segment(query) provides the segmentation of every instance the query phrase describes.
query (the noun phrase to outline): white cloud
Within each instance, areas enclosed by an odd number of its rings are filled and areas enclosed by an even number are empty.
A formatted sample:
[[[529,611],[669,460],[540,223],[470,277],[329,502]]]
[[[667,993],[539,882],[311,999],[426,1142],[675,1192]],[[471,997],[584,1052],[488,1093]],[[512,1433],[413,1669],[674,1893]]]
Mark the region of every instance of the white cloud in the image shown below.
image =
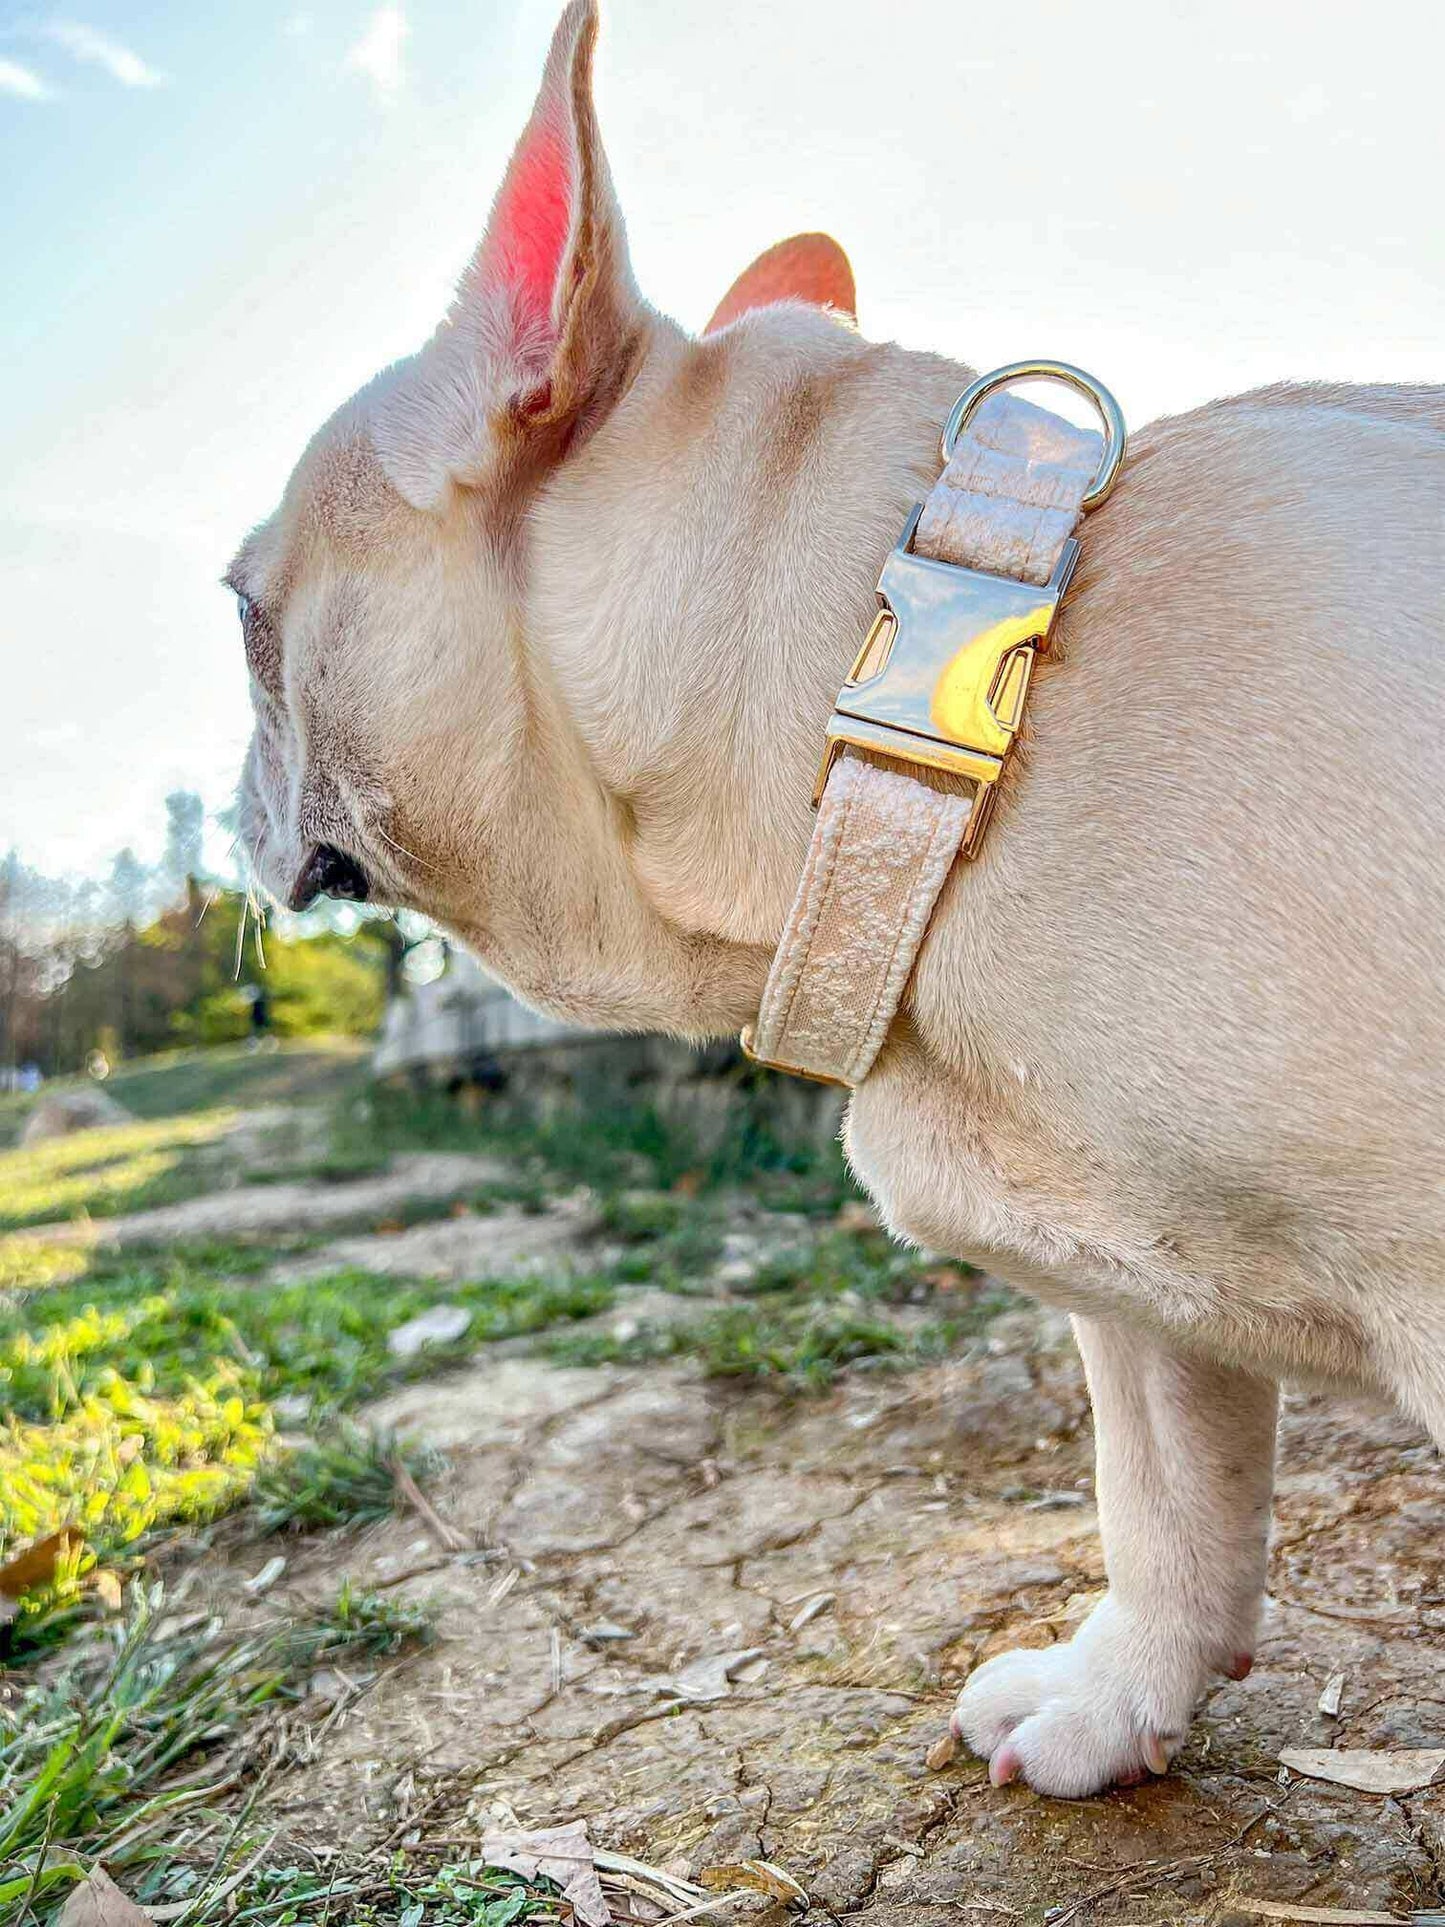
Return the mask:
[[[384,101],[392,99],[400,89],[404,78],[403,51],[409,28],[403,9],[395,4],[377,8],[372,14],[361,37],[347,53],[345,59],[346,68],[364,75],[370,82],[378,98]]]
[[[78,22],[56,20],[47,23],[43,31],[47,37],[80,61],[101,67],[122,85],[134,88],[154,87],[162,83],[164,77],[132,50],[90,27]]]
[[[51,90],[41,78],[29,68],[5,58],[0,58],[0,93],[7,94],[18,98],[38,101],[51,98]]]

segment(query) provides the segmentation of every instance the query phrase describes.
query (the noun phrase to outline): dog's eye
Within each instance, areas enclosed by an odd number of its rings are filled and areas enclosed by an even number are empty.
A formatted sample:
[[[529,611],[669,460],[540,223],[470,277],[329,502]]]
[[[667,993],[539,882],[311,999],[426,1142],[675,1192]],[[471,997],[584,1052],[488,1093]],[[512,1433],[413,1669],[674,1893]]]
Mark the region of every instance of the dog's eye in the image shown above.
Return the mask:
[[[279,677],[280,663],[278,644],[264,610],[250,598],[237,594],[237,601],[246,658],[250,671],[264,687],[273,687]]]

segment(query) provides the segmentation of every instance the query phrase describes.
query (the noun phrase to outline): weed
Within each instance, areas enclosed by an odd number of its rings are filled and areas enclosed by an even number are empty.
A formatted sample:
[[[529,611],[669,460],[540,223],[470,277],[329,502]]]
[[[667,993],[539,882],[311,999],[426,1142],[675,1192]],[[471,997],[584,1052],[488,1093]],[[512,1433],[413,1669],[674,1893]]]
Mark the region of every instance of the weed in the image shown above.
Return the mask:
[[[285,1530],[306,1531],[364,1524],[386,1517],[394,1507],[396,1494],[395,1467],[400,1462],[419,1483],[439,1471],[443,1462],[438,1453],[343,1420],[294,1447],[263,1462],[251,1490],[250,1501],[258,1532],[269,1533]]]
[[[0,1918],[15,1918],[26,1902],[46,1921],[87,1865],[103,1859],[113,1876],[131,1869],[136,1898],[153,1905],[188,1896],[173,1844],[180,1821],[203,1819],[227,1772],[219,1756],[274,1701],[299,1699],[312,1670],[328,1659],[389,1654],[430,1633],[426,1610],[342,1588],[332,1604],[313,1618],[238,1635],[206,1615],[184,1619],[165,1614],[163,1588],[133,1586],[125,1617],[78,1642],[64,1668],[14,1699],[0,1698]]]
[[[769,1381],[791,1390],[814,1392],[826,1389],[845,1367],[863,1362],[915,1364],[947,1355],[972,1329],[970,1321],[940,1321],[911,1331],[845,1302],[804,1301],[798,1304],[729,1306],[694,1321],[663,1327],[646,1323],[625,1339],[605,1333],[559,1334],[546,1341],[546,1353],[556,1361],[570,1364],[641,1363],[680,1357],[697,1359],[707,1376]]]
[[[475,1860],[430,1871],[409,1867],[400,1855],[379,1875],[362,1867],[321,1878],[314,1867],[286,1866],[259,1871],[244,1887],[244,1903],[231,1920],[264,1919],[287,1924],[303,1920],[345,1919],[353,1927],[444,1927],[527,1927],[528,1922],[557,1923],[557,1891],[548,1881],[528,1880]],[[334,1910],[344,1904],[344,1917]]]
[[[433,1612],[424,1602],[401,1600],[393,1594],[357,1591],[346,1578],[326,1610],[302,1633],[314,1645],[314,1659],[351,1650],[360,1654],[391,1655],[411,1644],[429,1642],[433,1635]]]

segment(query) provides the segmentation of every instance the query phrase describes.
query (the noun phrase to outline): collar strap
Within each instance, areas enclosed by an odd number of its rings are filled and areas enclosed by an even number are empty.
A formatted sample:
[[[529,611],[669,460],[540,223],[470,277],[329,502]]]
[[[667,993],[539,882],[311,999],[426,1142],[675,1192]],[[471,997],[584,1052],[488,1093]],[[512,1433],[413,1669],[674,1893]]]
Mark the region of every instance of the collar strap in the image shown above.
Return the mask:
[[[1118,404],[1098,382],[1065,363],[1013,364],[975,382],[956,402],[941,440],[944,470],[925,502],[913,511],[878,580],[879,611],[836,701],[815,794],[816,823],[800,884],[768,977],[757,1021],[742,1037],[747,1054],[773,1067],[853,1087],[865,1078],[892,1024],[938,897],[957,856],[975,857],[1020,726],[1035,657],[1042,651],[1077,557],[1076,525],[1114,484],[1126,436]],[[1105,438],[997,391],[1015,380],[1044,377],[1061,380],[1089,397],[1106,425]]]

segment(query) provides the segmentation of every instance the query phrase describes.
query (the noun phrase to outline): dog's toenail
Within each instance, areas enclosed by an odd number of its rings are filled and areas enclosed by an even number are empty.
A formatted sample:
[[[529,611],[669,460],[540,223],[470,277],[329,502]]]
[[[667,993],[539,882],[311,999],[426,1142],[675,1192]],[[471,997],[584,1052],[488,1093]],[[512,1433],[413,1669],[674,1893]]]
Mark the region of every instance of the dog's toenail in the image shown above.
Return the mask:
[[[1169,1758],[1162,1736],[1155,1734],[1148,1734],[1144,1744],[1144,1760],[1151,1773],[1162,1776],[1169,1771]]]
[[[994,1754],[990,1762],[989,1771],[989,1778],[993,1786],[1002,1787],[1010,1783],[1017,1777],[1022,1763],[1013,1746],[1004,1745]]]

